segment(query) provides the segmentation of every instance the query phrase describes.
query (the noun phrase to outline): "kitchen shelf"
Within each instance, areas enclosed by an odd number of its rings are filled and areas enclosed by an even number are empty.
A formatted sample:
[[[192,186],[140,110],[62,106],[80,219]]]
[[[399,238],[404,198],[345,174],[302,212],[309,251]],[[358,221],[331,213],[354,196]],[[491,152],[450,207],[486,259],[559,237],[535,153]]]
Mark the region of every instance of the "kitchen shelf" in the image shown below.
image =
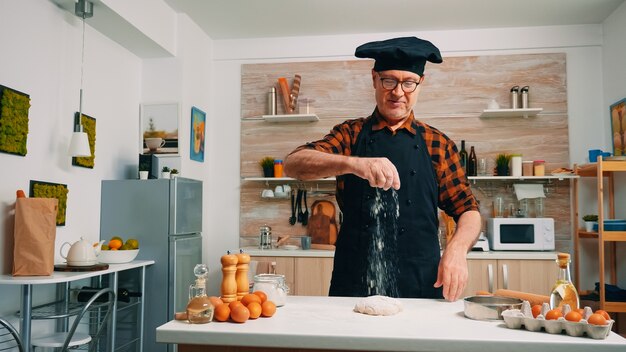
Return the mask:
[[[617,268],[616,261],[617,257],[616,242],[626,242],[626,231],[608,231],[604,230],[606,219],[615,219],[615,172],[626,172],[626,161],[605,161],[600,155],[597,162],[580,165],[574,165],[574,172],[581,177],[592,177],[596,179],[598,223],[598,230],[590,232],[577,227],[578,220],[574,221],[573,227],[574,239],[574,267],[575,273],[574,280],[576,287],[580,288],[580,261],[581,253],[580,238],[596,239],[598,248],[599,286],[599,307],[609,312],[626,312],[626,302],[612,302],[606,301],[605,282],[606,263],[608,263],[609,281],[613,285],[617,284]],[[574,209],[575,219],[580,219],[579,210],[579,189],[578,180],[574,179]],[[608,209],[605,209],[604,196],[608,196]],[[608,190],[605,190],[605,178],[607,182]],[[605,244],[609,246],[605,254]]]
[[[510,117],[524,117],[524,118],[536,116],[536,115],[544,110],[541,108],[527,108],[523,109],[486,109],[481,113],[480,118],[487,118]]]
[[[535,176],[518,176],[520,177],[513,176],[468,176],[468,180],[504,180],[502,181],[509,180],[545,180],[558,179],[558,180],[579,178],[579,175],[570,174],[572,175],[557,175]]]
[[[299,122],[314,122],[319,121],[318,115],[313,114],[289,114],[285,115],[262,115],[260,118],[267,122],[274,123]]]
[[[336,177],[331,177],[319,179],[309,180],[299,180],[294,178],[286,177],[243,177],[242,180],[245,181],[268,182],[297,182],[301,183],[322,182],[332,182],[336,181]]]

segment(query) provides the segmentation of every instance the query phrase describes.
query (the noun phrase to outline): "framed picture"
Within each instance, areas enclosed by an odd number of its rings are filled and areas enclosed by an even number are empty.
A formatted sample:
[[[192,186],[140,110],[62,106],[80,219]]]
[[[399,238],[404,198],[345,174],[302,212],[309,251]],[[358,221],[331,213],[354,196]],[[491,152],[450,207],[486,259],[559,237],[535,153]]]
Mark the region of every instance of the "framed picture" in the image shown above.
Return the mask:
[[[31,180],[30,182],[29,197],[42,198],[54,198],[58,199],[58,209],[56,221],[56,226],[64,226],[66,221],[67,195],[69,191],[67,185],[40,181]]]
[[[192,107],[191,114],[190,139],[190,156],[191,160],[195,160],[200,162],[204,162],[205,135],[205,131],[206,113],[196,107]]]
[[[0,152],[23,156],[27,155],[27,145],[28,125],[29,119],[28,115],[30,106],[30,99],[29,95],[4,86],[0,85]]]
[[[96,119],[87,115],[82,114],[80,122],[83,128],[83,131],[87,133],[91,153],[91,157],[72,157],[72,165],[77,166],[94,169],[95,163],[95,156],[96,134]],[[78,116],[79,112],[75,112],[75,118],[79,117]]]
[[[615,103],[610,106],[610,113],[612,133],[613,149],[613,156],[622,156],[626,155],[626,97],[620,101]]]
[[[179,104],[175,102],[167,102],[163,103],[141,104],[140,121],[140,129],[141,133],[140,140],[140,154],[153,154],[157,153],[178,154],[178,146]]]

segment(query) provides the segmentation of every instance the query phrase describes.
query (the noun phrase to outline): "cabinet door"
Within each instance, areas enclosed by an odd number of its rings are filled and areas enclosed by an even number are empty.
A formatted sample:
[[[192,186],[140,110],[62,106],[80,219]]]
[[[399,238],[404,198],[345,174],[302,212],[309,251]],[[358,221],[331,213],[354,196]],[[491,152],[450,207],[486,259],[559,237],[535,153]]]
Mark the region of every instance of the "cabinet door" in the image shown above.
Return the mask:
[[[327,296],[329,292],[330,283],[333,267],[333,258],[313,258],[301,257],[295,259],[295,285],[293,295],[312,296]]]
[[[553,284],[557,281],[557,272],[554,260],[498,260],[498,288],[502,288],[531,293],[545,295],[549,295]]]
[[[291,289],[294,287],[294,279],[295,275],[294,264],[294,257],[267,257],[255,256],[250,259],[258,262],[257,267],[256,273],[269,273],[271,270],[271,266],[274,261],[276,263],[275,268],[275,273],[284,275],[287,286]]]
[[[475,295],[478,290],[493,292],[497,286],[497,277],[496,273],[497,267],[497,260],[469,259],[468,261],[468,283],[464,292],[464,296],[468,296]]]

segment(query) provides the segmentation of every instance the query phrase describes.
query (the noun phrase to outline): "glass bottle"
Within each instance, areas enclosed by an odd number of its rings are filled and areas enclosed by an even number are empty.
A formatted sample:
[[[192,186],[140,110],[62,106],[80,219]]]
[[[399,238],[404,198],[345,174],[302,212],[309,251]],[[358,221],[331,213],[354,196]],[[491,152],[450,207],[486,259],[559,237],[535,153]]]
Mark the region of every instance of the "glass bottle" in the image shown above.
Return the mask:
[[[467,164],[467,176],[477,176],[477,159],[475,151],[474,146],[471,146],[470,152]]]
[[[461,149],[459,153],[461,166],[463,167],[464,171],[467,171],[466,167],[468,159],[468,154],[465,148],[465,142],[463,139],[461,142]]]
[[[560,308],[565,304],[569,304],[571,309],[578,309],[579,305],[579,297],[576,289],[571,280],[569,267],[570,259],[570,255],[567,253],[558,253],[556,262],[558,266],[558,275],[557,280],[550,294],[550,305],[551,309]]]
[[[194,269],[194,273],[196,277],[195,284],[190,285],[189,290],[189,302],[186,310],[189,323],[194,324],[202,324],[211,322],[214,312],[214,308],[209,298],[206,294],[206,279],[208,275],[208,267],[204,264],[197,264]]]

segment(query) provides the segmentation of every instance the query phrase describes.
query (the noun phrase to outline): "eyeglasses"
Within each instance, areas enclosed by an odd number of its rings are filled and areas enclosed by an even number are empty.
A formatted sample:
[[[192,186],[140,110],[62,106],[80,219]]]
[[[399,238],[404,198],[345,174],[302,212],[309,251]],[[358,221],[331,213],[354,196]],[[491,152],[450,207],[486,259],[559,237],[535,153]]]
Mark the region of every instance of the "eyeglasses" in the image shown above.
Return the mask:
[[[387,90],[392,91],[400,84],[402,89],[405,93],[411,93],[415,91],[417,87],[420,83],[419,81],[414,81],[410,80],[406,81],[399,81],[395,79],[391,78],[379,78],[382,83],[382,87]]]

